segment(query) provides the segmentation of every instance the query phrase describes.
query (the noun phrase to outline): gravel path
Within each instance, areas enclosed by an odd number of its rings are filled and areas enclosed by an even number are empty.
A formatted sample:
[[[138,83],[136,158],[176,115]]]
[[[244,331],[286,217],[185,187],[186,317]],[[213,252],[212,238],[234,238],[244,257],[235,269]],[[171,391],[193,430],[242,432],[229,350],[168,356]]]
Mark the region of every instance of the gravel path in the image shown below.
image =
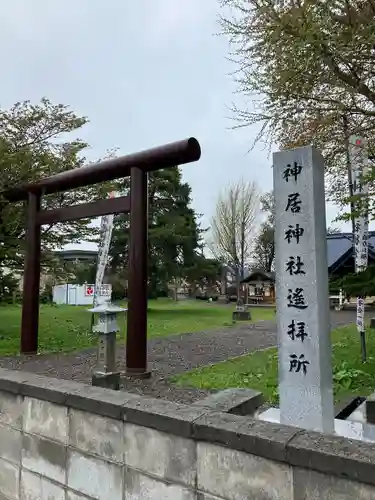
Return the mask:
[[[219,362],[257,350],[276,345],[276,326],[274,321],[262,321],[252,324],[238,324],[218,330],[209,330],[204,332],[183,334],[149,340],[149,367],[152,371],[152,379],[144,380],[125,379],[123,383],[124,390],[166,399],[178,402],[189,403],[205,396],[210,391],[176,387],[168,382],[168,377],[194,368]],[[35,356],[4,357],[0,359],[0,366],[6,368],[17,369],[48,376],[88,383],[91,381],[91,374],[96,362],[96,350],[91,348],[77,353]],[[331,319],[332,329],[355,321],[355,313],[350,311],[332,312]],[[120,370],[124,370],[125,348],[118,346],[118,365]]]

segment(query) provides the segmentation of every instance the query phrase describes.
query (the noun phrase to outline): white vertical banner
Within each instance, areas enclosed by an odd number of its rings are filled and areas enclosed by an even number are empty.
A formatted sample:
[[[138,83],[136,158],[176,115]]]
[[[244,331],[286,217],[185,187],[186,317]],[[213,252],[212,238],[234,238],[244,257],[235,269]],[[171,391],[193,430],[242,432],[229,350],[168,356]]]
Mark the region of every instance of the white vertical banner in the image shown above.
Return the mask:
[[[366,140],[362,136],[351,135],[349,141],[349,148],[351,171],[351,177],[353,188],[353,195],[363,199],[368,196],[368,183],[362,178],[368,174],[368,153]],[[355,217],[355,223],[354,245],[355,257],[355,271],[358,272],[364,271],[368,265],[368,228],[369,224],[368,213],[363,211],[363,204],[361,214]],[[359,332],[364,332],[364,297],[357,297],[357,328]]]
[[[99,297],[103,295],[108,299],[107,293],[101,293],[103,282],[105,270],[108,262],[109,250],[111,241],[113,226],[114,214],[103,216],[101,220],[100,237],[98,249],[98,255],[96,276],[94,293],[93,302],[93,307],[97,306],[99,301]],[[111,192],[109,196],[113,198],[115,193]]]

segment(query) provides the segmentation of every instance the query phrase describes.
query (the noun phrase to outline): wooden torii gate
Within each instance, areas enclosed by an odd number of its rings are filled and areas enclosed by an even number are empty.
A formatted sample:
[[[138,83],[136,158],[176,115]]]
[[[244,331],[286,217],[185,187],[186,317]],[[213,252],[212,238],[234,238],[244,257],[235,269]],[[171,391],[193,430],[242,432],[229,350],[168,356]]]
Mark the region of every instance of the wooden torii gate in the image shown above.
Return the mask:
[[[109,214],[130,213],[130,223],[128,285],[128,305],[126,351],[126,376],[148,377],[150,373],[147,366],[147,303],[148,207],[148,191],[147,184],[148,172],[193,162],[199,160],[201,153],[200,145],[194,137],[159,147],[60,173],[31,184],[24,185],[2,192],[3,197],[9,202],[27,201],[26,248],[23,289],[23,295],[20,351],[24,354],[36,354],[38,349],[39,297],[41,249],[41,225],[52,224],[81,218],[96,217]],[[64,207],[52,210],[41,210],[41,202],[42,196],[113,180],[130,176],[130,195],[116,198],[103,199],[89,203]]]

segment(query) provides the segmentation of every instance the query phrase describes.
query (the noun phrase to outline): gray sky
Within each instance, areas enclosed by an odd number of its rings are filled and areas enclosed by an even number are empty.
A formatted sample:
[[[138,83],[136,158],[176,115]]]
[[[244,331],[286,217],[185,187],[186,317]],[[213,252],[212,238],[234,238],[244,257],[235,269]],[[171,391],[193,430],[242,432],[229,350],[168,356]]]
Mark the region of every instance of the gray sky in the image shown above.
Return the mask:
[[[121,0],[15,0],[8,2],[3,1],[0,23],[0,47],[2,62],[0,105],[7,108],[20,99],[36,101],[45,96],[55,102],[70,105],[78,114],[89,116],[90,122],[82,131],[81,137],[92,145],[86,156],[92,159],[102,156],[109,148],[119,148],[119,154],[126,154],[192,136],[198,138],[202,147],[202,159],[197,163],[183,167],[184,178],[191,185],[195,210],[204,214],[203,223],[208,224],[218,192],[231,182],[243,177],[257,182],[262,192],[272,188],[271,159],[261,145],[247,153],[258,130],[254,128],[231,130],[228,107],[233,101],[236,88],[230,73],[236,68],[226,60],[229,46],[225,38],[214,35],[220,30],[216,21],[219,8],[217,0],[139,0],[132,2]],[[328,222],[337,214],[334,207],[328,207],[327,215]],[[236,102],[241,103],[241,97],[235,96]]]

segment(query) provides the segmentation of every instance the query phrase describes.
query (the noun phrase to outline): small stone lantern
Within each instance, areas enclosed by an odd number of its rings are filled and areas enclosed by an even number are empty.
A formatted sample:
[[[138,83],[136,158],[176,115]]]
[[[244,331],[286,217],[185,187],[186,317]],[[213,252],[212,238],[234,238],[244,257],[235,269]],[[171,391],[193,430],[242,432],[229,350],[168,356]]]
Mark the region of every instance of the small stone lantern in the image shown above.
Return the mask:
[[[251,314],[249,309],[244,305],[242,300],[238,299],[236,306],[236,310],[232,313],[232,320],[235,321],[247,321],[251,320]]]
[[[98,341],[97,364],[92,376],[92,385],[118,390],[120,386],[120,373],[117,369],[116,360],[116,334],[119,330],[117,322],[117,313],[128,311],[128,310],[106,302],[88,311],[97,315],[97,321],[92,330],[97,333],[99,337]]]

